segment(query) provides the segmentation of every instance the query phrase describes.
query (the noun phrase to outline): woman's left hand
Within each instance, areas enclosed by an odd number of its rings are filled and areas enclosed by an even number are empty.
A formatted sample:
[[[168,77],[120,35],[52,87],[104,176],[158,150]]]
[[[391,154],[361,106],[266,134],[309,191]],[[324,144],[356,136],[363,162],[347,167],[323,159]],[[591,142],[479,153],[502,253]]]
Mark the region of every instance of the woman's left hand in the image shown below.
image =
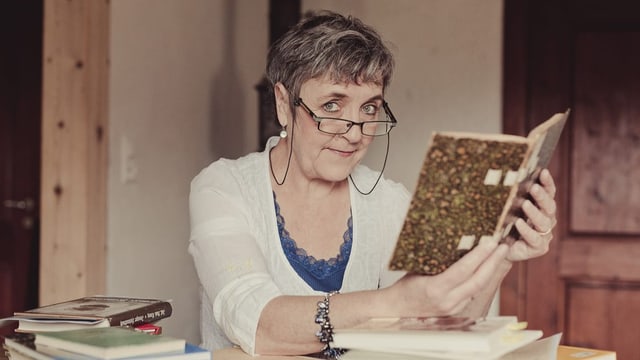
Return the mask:
[[[539,179],[539,183],[534,184],[529,191],[535,203],[528,199],[523,202],[522,208],[526,216],[529,220],[529,223],[522,219],[518,219],[515,224],[516,227],[522,238],[512,243],[507,254],[507,260],[514,261],[520,261],[540,256],[548,252],[550,243],[553,237],[552,230],[556,223],[556,211],[557,207],[554,199],[556,192],[556,187],[553,178],[548,170],[544,169],[541,173]]]

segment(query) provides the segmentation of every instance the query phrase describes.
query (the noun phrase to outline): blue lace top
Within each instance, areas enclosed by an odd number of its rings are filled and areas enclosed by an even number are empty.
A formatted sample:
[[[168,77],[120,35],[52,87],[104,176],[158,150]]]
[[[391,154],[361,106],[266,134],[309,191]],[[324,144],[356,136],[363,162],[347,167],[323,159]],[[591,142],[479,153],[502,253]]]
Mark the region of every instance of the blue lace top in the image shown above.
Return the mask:
[[[308,255],[304,249],[298,247],[294,239],[291,238],[289,233],[285,227],[285,219],[280,213],[280,205],[277,203],[275,192],[273,194],[278,228],[281,244],[288,261],[301,278],[306,281],[313,290],[327,292],[338,290],[342,287],[343,277],[351,252],[353,228],[352,223],[352,216],[347,221],[347,229],[343,235],[343,243],[340,248],[340,252],[337,256],[330,259],[316,259],[315,257]]]

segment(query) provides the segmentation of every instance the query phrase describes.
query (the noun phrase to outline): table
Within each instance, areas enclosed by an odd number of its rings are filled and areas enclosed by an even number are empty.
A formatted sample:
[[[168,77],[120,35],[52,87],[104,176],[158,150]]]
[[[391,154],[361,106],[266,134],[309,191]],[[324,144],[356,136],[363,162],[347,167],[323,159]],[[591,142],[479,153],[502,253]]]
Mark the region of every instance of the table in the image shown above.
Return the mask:
[[[225,348],[213,352],[212,360],[287,360],[318,359],[304,356],[270,356],[262,355],[253,357],[247,354],[238,348]]]
[[[259,356],[253,357],[245,353],[240,348],[226,348],[214,352],[212,359],[215,360],[288,360],[319,359],[303,356]],[[562,345],[559,345],[557,351],[557,359],[572,359],[576,356],[571,357],[570,353],[577,352],[590,352],[596,354],[606,354],[607,358],[613,359],[616,352],[583,348],[574,348]],[[540,356],[540,353],[534,353],[532,354],[522,354],[518,356],[518,360],[522,360],[548,358],[548,356]],[[509,355],[505,355],[507,359],[512,359]]]

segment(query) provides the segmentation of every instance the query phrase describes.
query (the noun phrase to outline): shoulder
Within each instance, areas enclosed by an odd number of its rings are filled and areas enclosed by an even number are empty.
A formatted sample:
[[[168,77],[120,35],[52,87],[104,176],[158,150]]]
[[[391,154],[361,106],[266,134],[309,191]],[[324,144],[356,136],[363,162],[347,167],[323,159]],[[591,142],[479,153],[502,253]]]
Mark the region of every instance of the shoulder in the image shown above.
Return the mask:
[[[220,158],[203,169],[195,176],[191,182],[191,187],[192,191],[200,189],[213,188],[226,188],[240,186],[246,183],[257,182],[263,174],[262,163],[264,160],[263,153],[252,153],[237,159]]]
[[[264,175],[267,169],[268,163],[267,159],[270,148],[276,145],[279,139],[278,137],[273,137],[268,139],[265,147],[262,152],[253,152],[236,159],[221,158],[215,161],[203,169],[195,176],[191,182],[191,189],[204,188],[214,186],[228,186],[234,184],[252,184],[270,180]]]

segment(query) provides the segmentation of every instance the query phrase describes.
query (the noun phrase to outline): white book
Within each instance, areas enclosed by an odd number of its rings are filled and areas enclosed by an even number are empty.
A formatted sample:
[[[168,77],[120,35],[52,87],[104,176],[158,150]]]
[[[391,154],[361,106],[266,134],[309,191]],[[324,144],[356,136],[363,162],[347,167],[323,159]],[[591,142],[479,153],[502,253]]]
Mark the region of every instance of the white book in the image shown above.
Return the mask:
[[[407,318],[374,318],[365,323],[350,329],[335,329],[333,347],[375,352],[410,355],[423,358],[446,359],[493,359],[532,342],[536,340],[542,336],[542,332],[537,330],[525,330],[526,323],[518,322],[516,317],[497,316],[474,320],[468,318],[450,317]],[[349,356],[353,357],[359,351],[355,351]]]

